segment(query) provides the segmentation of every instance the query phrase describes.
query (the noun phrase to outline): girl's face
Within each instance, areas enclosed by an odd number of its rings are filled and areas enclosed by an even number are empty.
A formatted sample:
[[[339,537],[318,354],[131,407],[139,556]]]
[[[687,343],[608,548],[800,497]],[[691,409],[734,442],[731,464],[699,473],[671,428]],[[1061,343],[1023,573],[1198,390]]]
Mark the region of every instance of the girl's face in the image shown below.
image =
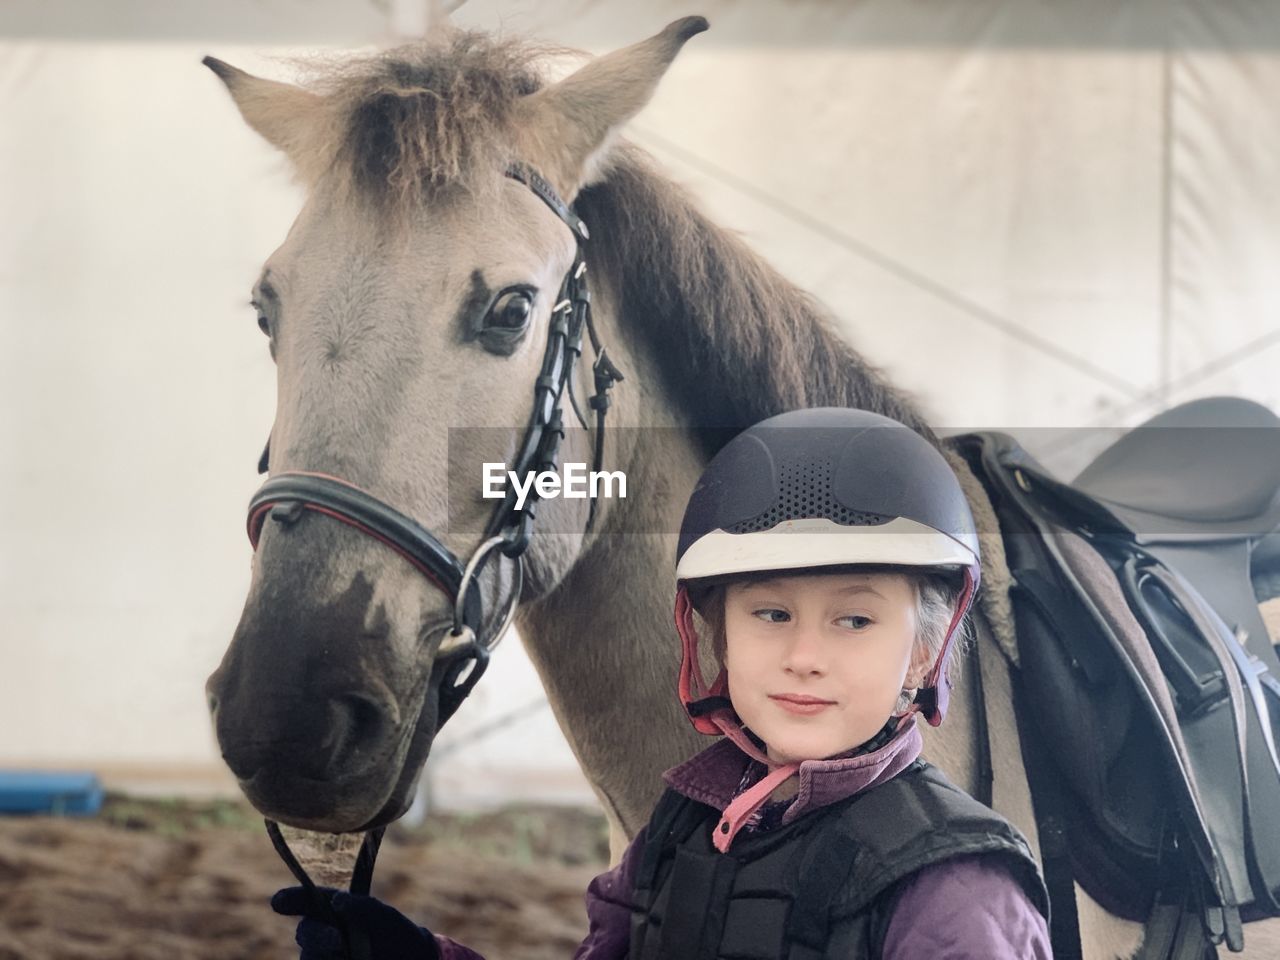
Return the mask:
[[[923,649],[918,651],[915,588],[905,576],[882,573],[840,573],[828,575],[785,576],[763,582],[727,585],[724,598],[725,660],[731,701],[741,721],[767,744],[767,756],[777,764],[832,757],[855,747],[875,735],[891,715],[909,673],[914,687],[931,666]]]

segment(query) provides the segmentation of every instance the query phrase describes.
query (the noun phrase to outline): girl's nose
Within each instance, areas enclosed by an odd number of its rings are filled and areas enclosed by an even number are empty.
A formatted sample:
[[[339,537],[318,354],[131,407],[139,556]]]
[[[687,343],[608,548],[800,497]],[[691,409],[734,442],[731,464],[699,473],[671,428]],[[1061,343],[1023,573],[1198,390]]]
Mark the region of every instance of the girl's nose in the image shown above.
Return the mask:
[[[821,638],[813,629],[798,627],[793,633],[784,649],[783,669],[799,675],[819,674],[825,671],[825,662]]]

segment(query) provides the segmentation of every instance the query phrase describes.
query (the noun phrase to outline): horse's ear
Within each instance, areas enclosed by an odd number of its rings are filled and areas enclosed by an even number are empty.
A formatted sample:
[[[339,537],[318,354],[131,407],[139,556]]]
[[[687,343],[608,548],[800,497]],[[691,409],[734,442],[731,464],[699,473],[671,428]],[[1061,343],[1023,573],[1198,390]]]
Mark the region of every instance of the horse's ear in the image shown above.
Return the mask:
[[[523,104],[527,112],[523,127],[535,156],[531,156],[568,202],[581,187],[595,180],[616,131],[647,104],[662,76],[688,39],[708,28],[707,19],[692,15],[673,22],[655,36],[595,59],[563,80],[527,97]]]
[[[201,61],[224,82],[245,121],[270,143],[286,154],[303,180],[308,183],[312,180],[309,158],[313,158],[317,144],[317,133],[325,118],[323,97],[295,85],[257,77],[213,57],[207,56]]]

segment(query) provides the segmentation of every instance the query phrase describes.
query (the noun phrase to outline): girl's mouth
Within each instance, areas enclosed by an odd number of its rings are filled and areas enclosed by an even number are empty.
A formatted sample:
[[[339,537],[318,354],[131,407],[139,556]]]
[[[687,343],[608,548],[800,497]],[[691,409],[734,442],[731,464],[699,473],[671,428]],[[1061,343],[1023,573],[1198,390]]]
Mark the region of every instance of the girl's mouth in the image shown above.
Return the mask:
[[[801,715],[814,715],[833,705],[834,701],[798,694],[776,694],[768,698],[788,712]]]

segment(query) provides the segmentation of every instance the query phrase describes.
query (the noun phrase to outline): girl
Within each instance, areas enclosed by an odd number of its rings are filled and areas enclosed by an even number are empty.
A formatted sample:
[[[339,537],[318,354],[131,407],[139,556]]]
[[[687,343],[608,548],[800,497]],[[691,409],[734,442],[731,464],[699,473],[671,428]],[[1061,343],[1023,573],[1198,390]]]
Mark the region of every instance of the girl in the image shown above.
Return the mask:
[[[1007,960],[1050,957],[1045,889],[1023,836],[1010,823],[951,784],[922,759],[917,714],[936,726],[947,712],[947,662],[979,581],[978,543],[970,510],[953,472],[934,445],[894,420],[850,408],[821,408],[789,412],[761,422],[732,439],[709,463],[687,505],[678,541],[676,624],[683,648],[678,694],[697,730],[724,738],[663,776],[668,788],[617,866],[593,880],[586,895],[590,928],[575,960],[883,958],[887,960]],[[434,936],[376,899],[336,892],[332,905],[376,957],[471,959],[479,955],[445,937]],[[337,955],[338,932],[318,917],[304,917],[297,930],[304,960]],[[272,899],[276,911],[296,916],[309,910],[300,888],[288,888]],[[714,662],[717,678],[706,685],[702,662]]]

